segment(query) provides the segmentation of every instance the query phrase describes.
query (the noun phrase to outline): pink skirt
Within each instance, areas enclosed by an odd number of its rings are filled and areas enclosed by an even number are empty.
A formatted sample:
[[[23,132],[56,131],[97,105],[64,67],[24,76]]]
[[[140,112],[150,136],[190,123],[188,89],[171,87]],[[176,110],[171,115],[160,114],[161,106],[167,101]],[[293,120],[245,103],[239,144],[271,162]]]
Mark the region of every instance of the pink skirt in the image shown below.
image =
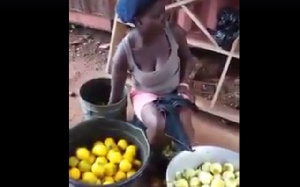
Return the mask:
[[[133,89],[132,89],[130,93],[130,97],[132,102],[134,112],[137,117],[140,121],[142,121],[141,112],[142,112],[142,108],[147,104],[152,102],[157,99],[158,96],[154,94],[140,91]]]
[[[154,101],[158,98],[158,95],[153,94],[151,93],[143,92],[138,90],[132,89],[130,93],[130,97],[132,102],[134,112],[137,117],[141,122],[142,120],[141,113],[143,108],[145,105]],[[183,95],[184,98],[189,99],[186,95]]]

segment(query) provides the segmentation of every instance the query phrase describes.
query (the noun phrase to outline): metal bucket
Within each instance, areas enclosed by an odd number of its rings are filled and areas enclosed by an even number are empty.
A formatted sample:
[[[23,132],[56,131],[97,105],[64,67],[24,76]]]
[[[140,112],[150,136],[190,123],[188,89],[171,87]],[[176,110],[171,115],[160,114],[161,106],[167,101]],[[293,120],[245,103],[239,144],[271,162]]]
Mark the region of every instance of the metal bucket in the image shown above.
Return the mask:
[[[217,162],[221,163],[228,162],[232,164],[235,168],[235,169],[239,170],[239,153],[226,149],[220,147],[210,146],[196,146],[192,148],[196,151],[195,152],[191,152],[185,151],[181,152],[172,159],[167,168],[166,175],[166,177],[167,187],[173,187],[172,181],[174,181],[176,172],[180,172],[186,169],[191,168],[195,168],[205,162]]]
[[[86,147],[89,149],[91,149],[94,142],[98,140],[104,139],[107,137],[112,137],[116,139],[120,139],[123,138],[127,140],[131,143],[137,146],[138,150],[137,157],[142,161],[142,165],[135,175],[128,179],[111,185],[107,185],[107,187],[137,187],[141,186],[140,182],[143,181],[141,177],[145,169],[148,164],[150,153],[150,146],[146,137],[146,136],[142,130],[126,122],[105,118],[96,118],[79,123],[74,127],[69,130],[69,156],[75,155],[75,150],[79,147]],[[94,187],[98,185],[91,185],[80,182],[69,178],[69,183],[76,187]]]
[[[117,103],[110,105],[106,105],[109,99],[111,88],[111,79],[107,78],[99,78],[97,79],[93,79],[88,81],[81,86],[79,93],[81,106],[85,121],[95,117],[103,117],[121,120],[126,121],[127,98],[127,90],[125,86],[124,88],[122,100]]]

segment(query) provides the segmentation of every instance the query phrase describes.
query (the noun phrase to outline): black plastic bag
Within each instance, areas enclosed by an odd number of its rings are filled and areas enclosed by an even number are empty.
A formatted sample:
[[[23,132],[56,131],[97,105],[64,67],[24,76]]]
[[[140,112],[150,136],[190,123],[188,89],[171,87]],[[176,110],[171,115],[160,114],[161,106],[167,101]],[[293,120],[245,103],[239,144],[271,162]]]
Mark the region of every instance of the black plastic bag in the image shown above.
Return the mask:
[[[214,30],[208,29],[210,33],[216,41],[220,47],[221,47],[226,50],[230,50],[233,42],[239,35],[240,26],[240,22],[239,11],[230,7],[227,7],[220,10],[217,16],[217,23],[216,30]]]

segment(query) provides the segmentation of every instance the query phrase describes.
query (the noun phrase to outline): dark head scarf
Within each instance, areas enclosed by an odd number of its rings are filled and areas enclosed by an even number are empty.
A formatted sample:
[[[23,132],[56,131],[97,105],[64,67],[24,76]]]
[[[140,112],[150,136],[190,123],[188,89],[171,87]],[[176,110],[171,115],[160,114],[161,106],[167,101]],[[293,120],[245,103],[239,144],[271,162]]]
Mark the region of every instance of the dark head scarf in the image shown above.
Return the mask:
[[[140,15],[142,14],[156,2],[158,0],[118,0],[116,6],[116,11],[118,15],[122,22],[134,24],[135,18]]]

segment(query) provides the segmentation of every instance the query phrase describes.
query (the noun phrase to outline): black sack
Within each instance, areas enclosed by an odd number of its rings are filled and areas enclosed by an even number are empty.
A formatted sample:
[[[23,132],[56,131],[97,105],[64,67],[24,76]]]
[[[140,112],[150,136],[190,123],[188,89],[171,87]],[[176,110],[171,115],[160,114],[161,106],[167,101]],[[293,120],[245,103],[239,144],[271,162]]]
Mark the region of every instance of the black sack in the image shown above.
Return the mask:
[[[233,8],[229,7],[224,7],[226,8],[221,9],[218,14],[217,17],[217,23],[216,30],[208,29],[208,30],[213,37],[216,41],[219,46],[226,50],[230,50],[233,42],[239,35],[240,26],[240,22],[239,11]]]

